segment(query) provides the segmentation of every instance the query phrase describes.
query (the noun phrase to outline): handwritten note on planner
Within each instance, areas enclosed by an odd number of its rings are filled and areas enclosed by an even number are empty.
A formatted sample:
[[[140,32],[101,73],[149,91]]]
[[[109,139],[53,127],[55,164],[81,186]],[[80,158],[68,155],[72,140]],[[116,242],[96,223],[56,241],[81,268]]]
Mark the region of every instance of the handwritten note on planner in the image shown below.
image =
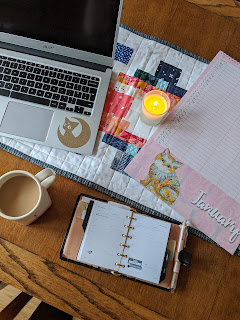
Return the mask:
[[[240,176],[240,103],[239,95],[240,89],[240,64],[220,51],[196,82],[189,90],[171,113],[124,171],[127,173],[166,203],[171,206],[180,214],[233,255],[240,242],[240,190],[239,186]]]

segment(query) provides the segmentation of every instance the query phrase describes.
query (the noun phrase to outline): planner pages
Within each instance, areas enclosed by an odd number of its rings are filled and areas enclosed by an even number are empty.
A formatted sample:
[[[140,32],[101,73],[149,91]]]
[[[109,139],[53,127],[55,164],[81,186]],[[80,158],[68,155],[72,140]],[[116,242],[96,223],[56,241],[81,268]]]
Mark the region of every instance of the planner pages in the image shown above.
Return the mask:
[[[131,237],[127,242],[128,246],[124,248],[123,255],[120,264],[125,267],[119,267],[119,272],[131,276],[158,284],[160,278],[167,245],[170,231],[171,224],[163,221],[139,214],[134,213],[128,235]]]
[[[134,214],[133,212],[110,204],[95,200],[91,212],[77,257],[78,261],[95,266],[111,270],[143,280],[158,284],[160,279],[164,259],[170,231],[171,224],[160,220],[138,214]]]
[[[240,176],[240,106],[239,102],[240,82],[240,64],[224,53],[220,51],[200,77],[184,96],[169,116],[155,132],[145,145],[124,171],[131,176],[172,208],[228,251],[233,254],[240,243],[240,190],[239,186]]]

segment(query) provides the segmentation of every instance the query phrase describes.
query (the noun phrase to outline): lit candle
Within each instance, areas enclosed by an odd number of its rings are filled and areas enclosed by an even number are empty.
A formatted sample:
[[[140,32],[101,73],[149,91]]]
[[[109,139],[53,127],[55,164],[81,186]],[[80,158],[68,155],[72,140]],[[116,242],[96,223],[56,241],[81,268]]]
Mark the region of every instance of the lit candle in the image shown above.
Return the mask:
[[[167,113],[169,109],[170,105],[170,100],[168,96],[163,92],[159,90],[152,90],[147,93],[144,97],[142,105],[141,116],[140,114],[142,121],[146,124],[151,125],[153,126],[159,124],[162,119]]]

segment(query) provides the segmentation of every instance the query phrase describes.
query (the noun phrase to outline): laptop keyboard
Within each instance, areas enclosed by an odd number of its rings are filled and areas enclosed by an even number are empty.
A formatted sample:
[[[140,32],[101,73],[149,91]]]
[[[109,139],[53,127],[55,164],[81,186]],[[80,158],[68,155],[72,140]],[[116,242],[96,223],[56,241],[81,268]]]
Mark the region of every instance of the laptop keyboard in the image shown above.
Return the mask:
[[[100,80],[99,78],[84,74],[69,71],[44,65],[17,59],[5,56],[0,56],[0,95],[35,103],[72,112],[78,113],[90,116],[92,112]]]

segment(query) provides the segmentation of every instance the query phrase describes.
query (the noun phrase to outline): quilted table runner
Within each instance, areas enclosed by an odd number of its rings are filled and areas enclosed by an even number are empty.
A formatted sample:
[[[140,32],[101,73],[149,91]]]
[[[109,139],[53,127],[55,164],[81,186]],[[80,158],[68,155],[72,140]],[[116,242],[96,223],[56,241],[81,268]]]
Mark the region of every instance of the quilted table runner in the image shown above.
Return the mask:
[[[179,214],[125,173],[125,168],[155,131],[157,127],[151,127],[144,124],[139,117],[143,97],[145,93],[153,89],[164,90],[170,98],[172,109],[176,106],[186,92],[207,67],[209,61],[193,54],[168,42],[142,34],[121,24],[118,38],[112,75],[104,107],[94,152],[91,156],[87,156],[4,137],[0,137],[0,148],[10,153],[43,167],[51,167],[56,173],[79,182],[126,203],[150,215],[160,217],[168,221],[180,223],[184,219]],[[190,232],[209,241],[214,242],[197,229],[191,227]],[[240,255],[239,248],[235,254]]]

